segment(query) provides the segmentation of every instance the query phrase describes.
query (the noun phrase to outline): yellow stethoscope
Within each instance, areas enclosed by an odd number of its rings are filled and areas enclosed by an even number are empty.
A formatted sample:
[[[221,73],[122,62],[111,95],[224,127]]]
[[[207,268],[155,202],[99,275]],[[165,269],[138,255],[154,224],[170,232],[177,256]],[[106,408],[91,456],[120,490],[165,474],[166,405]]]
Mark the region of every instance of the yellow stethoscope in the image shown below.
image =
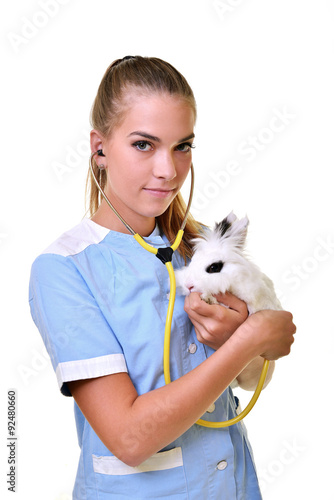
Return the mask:
[[[176,251],[181,242],[192,199],[194,187],[194,170],[191,163],[191,184],[188,204],[183,221],[174,242],[170,247],[164,248],[156,248],[148,243],[137,233],[127,223],[121,216],[112,204],[102,189],[95,175],[92,164],[93,155],[97,154],[104,157],[101,149],[91,154],[90,161],[90,169],[97,188],[111,209],[125,226],[135,239],[144,249],[153,254],[165,264],[168,271],[170,282],[170,292],[166,320],[164,338],[164,343],[163,364],[165,383],[166,385],[171,382],[170,371],[170,350],[171,328],[176,292],[176,284],[174,270],[171,262],[174,251]],[[251,410],[254,406],[262,390],[265,381],[269,366],[269,361],[265,359],[257,387],[249,403],[244,410],[235,417],[229,420],[221,422],[213,422],[200,419],[195,422],[201,426],[213,428],[219,428],[228,427],[241,421]]]

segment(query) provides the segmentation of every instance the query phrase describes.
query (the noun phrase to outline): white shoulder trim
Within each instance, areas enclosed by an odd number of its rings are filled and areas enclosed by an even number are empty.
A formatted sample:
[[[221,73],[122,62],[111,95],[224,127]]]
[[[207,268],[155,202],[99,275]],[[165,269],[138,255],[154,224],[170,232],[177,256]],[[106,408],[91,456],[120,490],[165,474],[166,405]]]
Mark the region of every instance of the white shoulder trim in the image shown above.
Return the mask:
[[[44,250],[42,254],[51,253],[63,256],[68,256],[77,254],[86,249],[89,245],[100,243],[110,231],[109,229],[99,225],[87,218],[85,218],[77,225],[75,227],[64,233],[53,243]]]
[[[170,469],[182,466],[183,462],[182,451],[181,446],[167,451],[156,453],[145,461],[140,465],[136,467],[131,467],[124,463],[114,456],[100,456],[92,455],[94,472],[96,473],[110,475],[124,475],[135,474],[145,472],[157,471]]]
[[[71,381],[89,379],[122,372],[127,372],[127,368],[124,355],[122,354],[111,354],[103,356],[81,360],[71,361],[59,363],[56,369],[56,374],[60,390],[64,383]]]

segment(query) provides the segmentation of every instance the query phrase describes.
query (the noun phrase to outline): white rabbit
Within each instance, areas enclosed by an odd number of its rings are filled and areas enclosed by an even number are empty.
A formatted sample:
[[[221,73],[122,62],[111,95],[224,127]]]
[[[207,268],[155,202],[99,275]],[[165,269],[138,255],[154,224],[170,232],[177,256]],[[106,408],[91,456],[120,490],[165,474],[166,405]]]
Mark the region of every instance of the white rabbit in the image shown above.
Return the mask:
[[[264,309],[280,310],[282,307],[276,295],[272,281],[252,262],[244,255],[244,247],[249,221],[246,216],[239,221],[232,211],[226,218],[216,225],[214,229],[205,229],[202,237],[195,239],[194,253],[190,264],[175,272],[176,282],[180,295],[187,295],[191,292],[197,292],[201,294],[201,298],[212,305],[218,303],[213,294],[228,291],[245,301],[248,307],[249,314]]]

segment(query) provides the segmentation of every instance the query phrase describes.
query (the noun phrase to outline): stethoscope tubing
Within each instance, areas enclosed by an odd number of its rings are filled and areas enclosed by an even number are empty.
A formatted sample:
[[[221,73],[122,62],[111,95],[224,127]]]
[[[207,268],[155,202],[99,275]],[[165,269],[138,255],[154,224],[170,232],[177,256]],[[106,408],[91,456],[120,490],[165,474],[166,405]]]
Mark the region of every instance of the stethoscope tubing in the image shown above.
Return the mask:
[[[176,284],[175,275],[171,259],[172,252],[176,251],[182,239],[193,196],[194,186],[194,171],[192,163],[191,165],[191,180],[190,193],[188,203],[183,221],[174,242],[170,247],[171,251],[170,259],[162,262],[165,264],[168,271],[170,283],[170,290],[164,336],[164,342],[163,365],[165,384],[171,383],[170,368],[170,354],[171,332],[173,314],[176,294]],[[269,361],[265,359],[263,365],[258,384],[250,401],[246,408],[235,417],[226,421],[220,422],[207,421],[202,419],[197,420],[196,424],[204,427],[215,428],[222,428],[231,426],[239,422],[249,413],[256,403],[263,388],[269,367]],[[158,249],[154,247],[147,242],[137,233],[133,229],[122,217],[107,197],[100,185],[95,175],[92,164],[92,158],[98,152],[93,152],[90,158],[90,168],[93,179],[99,191],[106,202],[111,209],[139,244],[146,250],[154,255],[158,256]]]

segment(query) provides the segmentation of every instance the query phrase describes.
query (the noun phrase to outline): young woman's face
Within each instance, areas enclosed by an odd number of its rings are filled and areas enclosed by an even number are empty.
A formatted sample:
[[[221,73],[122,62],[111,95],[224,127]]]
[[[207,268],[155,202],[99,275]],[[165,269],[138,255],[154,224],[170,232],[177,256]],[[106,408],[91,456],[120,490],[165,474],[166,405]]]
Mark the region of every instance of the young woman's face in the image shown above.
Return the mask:
[[[147,96],[134,94],[121,124],[113,130],[110,139],[103,141],[102,146],[104,155],[103,162],[107,167],[107,186],[105,191],[110,200],[125,220],[134,227],[143,227],[144,222],[153,224],[155,217],[161,215],[168,207],[179,191],[189,171],[192,160],[192,154],[191,147],[193,142],[195,118],[192,108],[181,99],[166,94]]]

